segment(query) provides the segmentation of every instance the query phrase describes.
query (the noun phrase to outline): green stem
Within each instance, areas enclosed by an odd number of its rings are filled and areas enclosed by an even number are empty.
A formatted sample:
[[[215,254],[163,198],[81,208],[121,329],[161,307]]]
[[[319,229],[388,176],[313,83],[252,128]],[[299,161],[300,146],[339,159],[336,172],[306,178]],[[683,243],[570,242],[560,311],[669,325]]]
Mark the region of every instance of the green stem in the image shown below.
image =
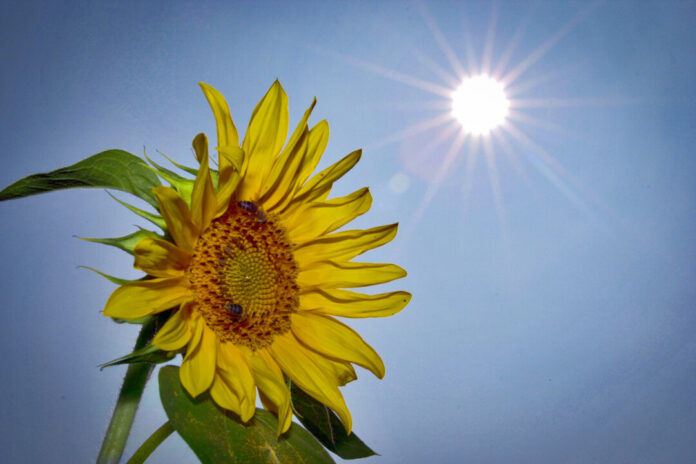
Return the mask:
[[[109,426],[105,435],[99,455],[97,459],[97,464],[118,464],[120,460],[146,383],[154,367],[152,363],[135,363],[129,364]],[[154,334],[156,327],[156,318],[152,318],[143,325],[135,344],[134,351],[144,347],[150,340]]]
[[[129,460],[126,464],[143,464],[150,455],[167,437],[173,433],[174,429],[170,422],[168,420],[150,436],[140,447]]]

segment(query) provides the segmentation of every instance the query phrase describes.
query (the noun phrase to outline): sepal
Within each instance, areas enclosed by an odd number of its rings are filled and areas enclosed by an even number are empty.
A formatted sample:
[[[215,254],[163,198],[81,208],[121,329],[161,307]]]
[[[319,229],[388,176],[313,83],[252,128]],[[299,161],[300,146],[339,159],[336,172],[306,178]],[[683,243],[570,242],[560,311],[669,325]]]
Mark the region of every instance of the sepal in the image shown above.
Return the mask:
[[[113,238],[91,238],[76,236],[75,237],[82,240],[103,244],[116,247],[132,255],[134,254],[134,249],[139,241],[145,238],[153,238],[164,239],[164,237],[154,232],[144,229],[139,229],[139,230],[125,236]]]
[[[106,367],[123,364],[142,363],[148,363],[157,364],[169,361],[176,356],[176,352],[166,352],[150,344],[133,352],[98,366],[102,369]]]

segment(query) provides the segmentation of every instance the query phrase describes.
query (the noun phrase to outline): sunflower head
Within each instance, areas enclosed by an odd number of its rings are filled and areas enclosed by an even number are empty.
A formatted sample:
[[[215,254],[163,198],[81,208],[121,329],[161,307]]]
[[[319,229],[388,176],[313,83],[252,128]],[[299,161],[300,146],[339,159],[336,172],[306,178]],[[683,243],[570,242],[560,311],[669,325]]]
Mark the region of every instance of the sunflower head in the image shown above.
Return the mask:
[[[119,286],[106,303],[104,316],[132,319],[170,310],[170,317],[151,343],[160,349],[185,353],[179,374],[184,388],[194,397],[208,390],[217,404],[238,414],[244,422],[254,415],[257,389],[263,406],[279,415],[279,434],[287,430],[291,422],[290,394],[285,377],[338,414],[349,433],[352,419],[338,388],[357,378],[353,364],[368,369],[381,379],[386,371],[378,354],[357,333],[336,318],[385,317],[402,310],[410,299],[410,294],[401,291],[378,294],[362,294],[347,289],[379,284],[406,276],[406,272],[397,265],[355,262],[354,258],[395,238],[397,223],[365,230],[338,230],[370,208],[372,199],[366,187],[344,197],[328,199],[333,183],[354,166],[362,154],[358,150],[311,177],[328,142],[328,124],[324,120],[309,128],[308,121],[316,100],[311,105],[286,143],[288,124],[287,96],[277,80],[256,106],[241,144],[225,98],[208,84],[200,84],[216,118],[218,171],[210,170],[207,137],[199,133],[192,143],[200,167],[186,169],[196,176],[191,181],[154,166],[172,186],[154,188],[162,221],[166,225],[165,236],[144,238],[134,247],[135,267],[147,273],[147,278]]]

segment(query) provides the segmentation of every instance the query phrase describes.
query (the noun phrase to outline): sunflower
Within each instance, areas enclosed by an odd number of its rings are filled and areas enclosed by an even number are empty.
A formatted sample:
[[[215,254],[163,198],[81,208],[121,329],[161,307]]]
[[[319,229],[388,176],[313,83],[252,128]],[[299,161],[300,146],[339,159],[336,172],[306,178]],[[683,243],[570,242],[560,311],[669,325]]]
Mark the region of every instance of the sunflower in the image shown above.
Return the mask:
[[[208,84],[200,84],[214,114],[217,127],[218,171],[210,169],[207,138],[201,133],[194,138],[193,146],[199,165],[194,181],[171,183],[175,187],[160,186],[153,189],[167,233],[163,238],[142,238],[134,248],[134,267],[147,273],[147,278],[122,285],[108,299],[103,314],[112,318],[135,319],[172,309],[171,315],[151,343],[159,349],[185,353],[179,370],[181,383],[193,398],[208,390],[216,404],[237,414],[245,423],[254,415],[257,389],[264,407],[278,415],[278,434],[285,432],[291,424],[292,413],[286,377],[318,401],[335,411],[349,434],[353,423],[339,387],[357,378],[353,364],[366,368],[379,378],[385,375],[385,367],[377,352],[354,331],[333,316],[352,318],[391,316],[409,303],[410,293],[400,291],[371,295],[345,289],[383,283],[406,276],[406,272],[396,265],[354,262],[352,258],[392,240],[397,233],[397,223],[365,230],[335,231],[370,209],[372,199],[367,187],[340,198],[327,199],[333,184],[361,159],[359,149],[310,178],[328,142],[329,127],[325,120],[308,129],[308,123],[316,98],[283,148],[288,132],[287,96],[277,80],[253,111],[242,145],[225,98]]]

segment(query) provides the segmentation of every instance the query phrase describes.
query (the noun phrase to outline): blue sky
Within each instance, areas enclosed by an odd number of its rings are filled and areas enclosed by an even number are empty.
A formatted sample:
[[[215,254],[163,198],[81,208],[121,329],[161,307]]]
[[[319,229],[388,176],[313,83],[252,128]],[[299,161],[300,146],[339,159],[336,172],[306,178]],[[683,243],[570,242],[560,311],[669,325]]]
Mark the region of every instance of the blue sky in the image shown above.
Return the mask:
[[[255,104],[277,77],[289,95],[291,125],[317,96],[313,120],[328,119],[332,131],[323,166],[362,146],[364,158],[336,187],[336,196],[369,185],[375,199],[372,210],[357,221],[360,228],[400,221],[400,234],[392,244],[370,253],[370,260],[397,262],[409,271],[408,278],[382,288],[411,290],[414,300],[393,318],[350,322],[384,358],[388,375],[380,382],[364,371],[344,391],[358,434],[382,455],[365,462],[587,463],[689,462],[695,459],[696,395],[695,289],[696,227],[696,113],[695,2],[474,2],[199,2],[82,2],[3,2],[0,6],[0,124],[0,186],[32,173],[56,169],[108,148],[121,148],[136,154],[162,152],[189,165],[191,139],[201,130],[214,137],[214,121],[197,83],[205,80],[226,95],[238,128],[244,129]],[[72,238],[125,235],[140,221],[100,191],[80,190],[23,199],[0,204],[0,285],[5,315],[0,331],[5,373],[0,379],[3,412],[0,446],[7,462],[89,462],[95,459],[125,369],[98,370],[99,364],[129,352],[138,328],[116,325],[99,313],[114,286],[77,266],[86,265],[123,277],[137,277],[126,254]],[[451,86],[446,75],[478,74],[486,62],[515,77],[507,87],[515,113],[506,128],[495,130],[486,143],[469,137],[457,146],[457,126],[445,121],[449,100],[431,90]],[[166,419],[152,381],[136,420],[127,456]],[[171,436],[151,458],[152,463],[196,461],[180,438]]]

